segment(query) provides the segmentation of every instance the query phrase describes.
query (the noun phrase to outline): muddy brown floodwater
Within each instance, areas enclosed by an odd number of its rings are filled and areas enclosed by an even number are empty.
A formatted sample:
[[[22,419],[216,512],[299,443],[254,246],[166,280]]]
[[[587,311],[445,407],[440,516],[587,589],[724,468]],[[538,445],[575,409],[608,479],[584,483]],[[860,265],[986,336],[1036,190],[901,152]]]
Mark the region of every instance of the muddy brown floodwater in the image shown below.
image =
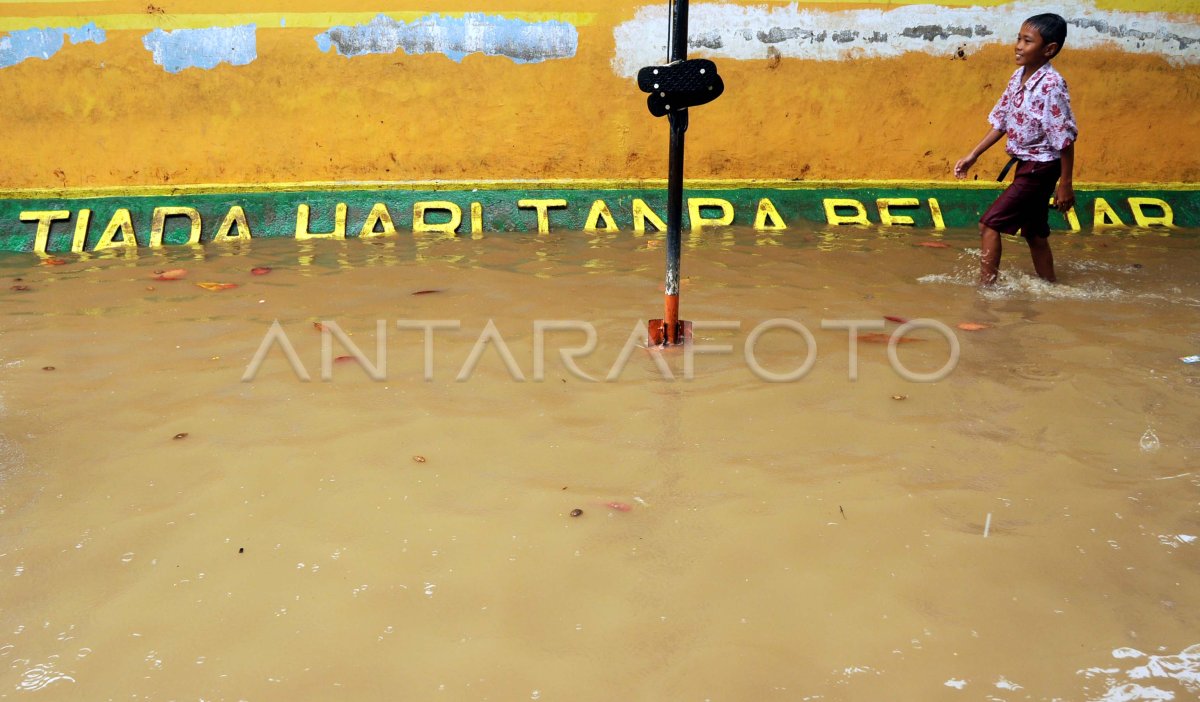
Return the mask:
[[[0,699],[255,700],[1190,700],[1200,692],[1200,368],[1179,359],[1200,353],[1200,232],[1055,235],[1061,285],[1036,282],[1024,247],[1008,244],[1002,285],[982,294],[973,286],[977,240],[968,232],[946,232],[947,248],[920,247],[934,232],[796,228],[782,233],[717,230],[684,242],[682,314],[697,323],[695,353],[648,351],[629,342],[646,319],[661,316],[662,242],[652,237],[572,232],[337,242],[256,241],[240,248],[178,248],[40,264],[30,255],[0,256]],[[887,352],[898,323],[884,316],[925,321]],[[841,320],[870,320],[855,346]]]

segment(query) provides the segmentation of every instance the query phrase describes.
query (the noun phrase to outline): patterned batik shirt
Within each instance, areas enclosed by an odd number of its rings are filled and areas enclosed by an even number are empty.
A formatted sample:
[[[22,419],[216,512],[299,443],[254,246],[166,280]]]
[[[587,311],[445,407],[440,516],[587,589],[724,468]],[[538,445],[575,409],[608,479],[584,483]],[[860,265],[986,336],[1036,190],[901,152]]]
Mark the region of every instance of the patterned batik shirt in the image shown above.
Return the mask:
[[[1047,162],[1060,158],[1061,152],[1076,141],[1078,130],[1071,109],[1067,86],[1061,75],[1048,63],[1040,67],[1025,83],[1021,81],[1023,67],[1018,67],[1012,76],[1003,94],[989,115],[988,120],[991,126],[1007,135],[1006,152],[1012,156],[1023,161]]]

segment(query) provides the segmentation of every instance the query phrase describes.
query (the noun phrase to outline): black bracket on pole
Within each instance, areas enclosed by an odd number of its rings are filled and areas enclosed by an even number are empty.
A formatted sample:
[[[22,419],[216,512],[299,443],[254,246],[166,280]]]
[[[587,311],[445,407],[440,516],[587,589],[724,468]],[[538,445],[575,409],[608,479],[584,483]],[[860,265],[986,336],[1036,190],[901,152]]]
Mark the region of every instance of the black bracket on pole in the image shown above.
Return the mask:
[[[650,94],[647,100],[650,113],[656,117],[709,103],[724,93],[724,84],[713,61],[705,59],[680,60],[663,66],[652,66],[641,69],[638,74],[638,85],[641,90]]]

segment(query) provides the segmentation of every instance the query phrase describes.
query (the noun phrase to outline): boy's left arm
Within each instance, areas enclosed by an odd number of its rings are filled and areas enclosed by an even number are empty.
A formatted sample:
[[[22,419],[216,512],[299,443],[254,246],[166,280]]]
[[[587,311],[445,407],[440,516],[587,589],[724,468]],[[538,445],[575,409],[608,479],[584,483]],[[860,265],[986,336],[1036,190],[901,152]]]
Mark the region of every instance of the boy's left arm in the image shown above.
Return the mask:
[[[1055,196],[1055,208],[1064,213],[1071,209],[1075,203],[1073,184],[1074,142],[1061,151],[1061,173]]]
[[[1070,104],[1069,94],[1065,82],[1060,82],[1047,88],[1049,94],[1046,101],[1046,111],[1043,118],[1051,146],[1060,150],[1061,166],[1061,174],[1055,194],[1055,207],[1061,212],[1066,212],[1074,206],[1075,198],[1073,187],[1074,148],[1078,133],[1078,128]]]

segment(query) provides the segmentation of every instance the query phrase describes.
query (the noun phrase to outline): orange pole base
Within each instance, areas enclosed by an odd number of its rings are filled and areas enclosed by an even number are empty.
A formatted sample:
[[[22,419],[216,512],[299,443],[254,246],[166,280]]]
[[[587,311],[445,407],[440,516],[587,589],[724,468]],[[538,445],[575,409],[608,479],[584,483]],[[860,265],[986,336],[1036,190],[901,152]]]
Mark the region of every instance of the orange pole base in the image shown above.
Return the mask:
[[[648,326],[648,333],[649,341],[652,346],[670,346],[681,345],[692,338],[692,322],[679,320],[679,295],[664,295],[664,318],[650,320]]]

